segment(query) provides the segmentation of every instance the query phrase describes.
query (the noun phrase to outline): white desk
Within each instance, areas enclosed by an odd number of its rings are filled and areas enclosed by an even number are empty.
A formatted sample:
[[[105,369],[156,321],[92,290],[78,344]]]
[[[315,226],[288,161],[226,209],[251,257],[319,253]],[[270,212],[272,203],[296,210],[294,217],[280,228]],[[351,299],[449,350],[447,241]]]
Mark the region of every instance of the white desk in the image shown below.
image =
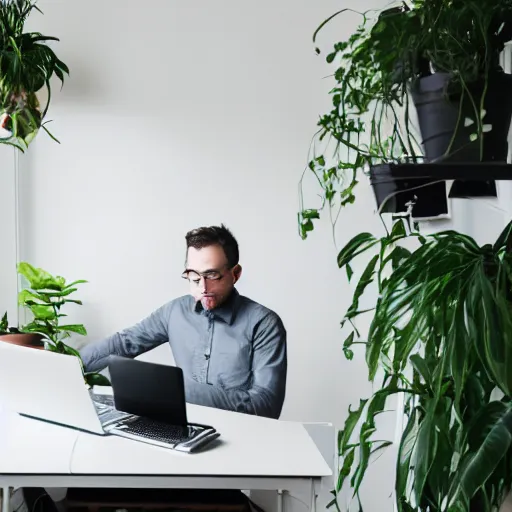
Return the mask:
[[[213,488],[257,490],[282,490],[309,496],[312,510],[315,510],[315,489],[323,478],[332,476],[332,471],[302,424],[268,419],[203,407],[187,405],[189,421],[210,424],[222,433],[217,443],[203,452],[192,454],[186,454],[114,436],[103,437],[27,418],[5,411],[0,417],[0,487],[39,487],[54,488],[87,487],[188,488]]]

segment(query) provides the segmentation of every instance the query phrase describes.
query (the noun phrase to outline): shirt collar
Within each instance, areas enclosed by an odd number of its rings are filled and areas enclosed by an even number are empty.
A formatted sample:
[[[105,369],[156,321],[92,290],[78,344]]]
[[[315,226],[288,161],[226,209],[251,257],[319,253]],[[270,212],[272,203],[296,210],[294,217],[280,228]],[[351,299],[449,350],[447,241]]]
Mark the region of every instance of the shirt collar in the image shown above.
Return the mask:
[[[237,290],[233,289],[230,295],[226,301],[218,307],[212,310],[211,309],[211,314],[216,317],[231,325],[233,321],[238,307],[239,301],[239,294]],[[200,301],[193,301],[193,310],[197,313],[201,313],[205,311]]]

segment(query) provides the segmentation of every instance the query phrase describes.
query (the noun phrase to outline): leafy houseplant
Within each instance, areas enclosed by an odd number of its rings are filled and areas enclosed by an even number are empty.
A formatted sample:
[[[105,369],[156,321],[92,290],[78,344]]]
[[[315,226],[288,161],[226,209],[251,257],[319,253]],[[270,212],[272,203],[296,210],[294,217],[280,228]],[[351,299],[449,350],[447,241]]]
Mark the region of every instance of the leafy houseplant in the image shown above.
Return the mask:
[[[364,347],[369,379],[378,390],[350,410],[338,440],[341,467],[332,505],[337,505],[338,492],[349,485],[356,501],[372,456],[392,443],[376,439],[376,420],[394,395],[404,399],[403,428],[396,462],[395,505],[400,512],[483,512],[498,510],[512,486],[512,243],[512,222],[493,245],[479,246],[473,238],[451,230],[423,237],[414,223],[411,229],[408,213],[417,214],[417,206],[446,202],[446,180],[459,161],[467,174],[452,186],[451,195],[477,195],[467,182],[476,179],[487,194],[493,193],[494,182],[485,183],[493,163],[506,173],[507,135],[512,112],[511,79],[499,66],[499,56],[506,42],[512,40],[512,0],[411,0],[382,11],[375,20],[363,13],[363,22],[347,41],[336,43],[326,61],[335,64],[331,111],[321,117],[309,165],[323,192],[321,208],[299,209],[300,236],[306,239],[323,207],[340,208],[355,202],[355,188],[363,175],[370,175],[380,211],[407,212],[382,239],[363,232],[348,242],[338,255],[338,267],[346,269],[348,280],[355,280],[352,261],[366,255],[369,261],[357,282],[351,304],[342,321],[343,329],[350,327],[342,348],[348,360],[356,357],[355,347]],[[356,321],[364,315],[371,315],[368,333],[360,332]],[[416,110],[422,143],[418,142],[413,123]],[[370,290],[375,301],[368,308],[361,303]],[[327,22],[348,9],[343,9],[321,24],[313,39]],[[436,165],[439,184],[428,175]],[[389,202],[398,192],[404,199]]]
[[[506,42],[512,40],[512,0],[408,0],[386,9],[373,18],[367,13],[362,14],[362,22],[347,40],[336,43],[325,59],[335,67],[331,110],[320,117],[309,164],[323,191],[325,205],[342,207],[355,201],[354,191],[363,174],[370,175],[375,189],[382,188],[401,193],[407,197],[393,211],[403,211],[410,197],[421,203],[423,195],[432,196],[446,195],[445,181],[433,185],[432,180],[417,181],[423,187],[405,195],[403,191],[412,188],[411,182],[404,186],[385,166],[390,163],[416,163],[418,168],[411,172],[409,181],[422,178],[421,164],[428,162],[506,162],[508,145],[507,138],[512,112],[512,97],[508,92],[512,84],[512,77],[499,67],[499,56]],[[299,215],[301,234],[305,237],[320,209],[302,209]],[[351,9],[343,9],[323,22],[313,36],[314,43],[326,22]],[[414,109],[417,114],[423,146],[418,142],[417,131],[413,129]],[[485,179],[485,170],[476,177],[468,171],[467,179]],[[495,195],[494,181],[486,193]],[[457,181],[452,188],[452,196],[461,185]],[[467,188],[459,192],[462,196],[468,192]]]
[[[23,331],[42,334],[49,343],[49,350],[61,352],[66,350],[63,341],[73,333],[81,335],[87,335],[86,328],[82,324],[60,325],[60,319],[66,316],[60,309],[65,305],[71,303],[82,305],[81,301],[69,297],[77,290],[76,285],[86,283],[85,279],[69,283],[62,277],[52,275],[42,269],[36,268],[26,262],[21,262],[18,266],[18,271],[27,281],[30,287],[20,291],[18,298],[19,305],[29,310],[33,316],[33,320],[23,327]]]
[[[18,266],[18,272],[27,280],[29,287],[21,290],[18,296],[18,303],[32,313],[32,320],[27,324],[15,330],[20,335],[32,334],[40,337],[45,343],[46,350],[76,356],[82,362],[79,352],[64,342],[71,334],[86,335],[87,331],[82,324],[61,324],[61,318],[68,316],[61,311],[64,305],[71,303],[81,305],[81,301],[70,297],[77,290],[76,286],[87,281],[79,280],[69,283],[62,276],[54,276],[41,268],[37,268],[26,262],[20,262]],[[85,380],[90,385],[110,385],[109,380],[99,373],[84,373]],[[4,319],[5,328],[7,328],[7,317],[5,314]]]
[[[383,374],[380,388],[371,397],[361,399],[358,408],[351,410],[338,439],[340,456],[343,460],[335,495],[348,483],[353,489],[353,496],[357,498],[372,453],[389,445],[387,441],[374,441],[376,416],[386,409],[387,399],[393,395],[403,395],[405,427],[399,444],[396,465],[395,497],[397,510],[407,512],[416,511],[483,512],[498,510],[512,486],[512,221],[493,244],[479,245],[470,237],[451,230],[424,237],[401,218],[387,235],[379,239],[368,233],[361,233],[348,242],[338,255],[338,264],[352,277],[351,263],[359,256],[371,252],[371,257],[357,284],[352,302],[341,325],[353,325],[344,343],[345,356],[352,360],[355,343],[364,345],[369,378],[374,383],[381,369]],[[371,322],[366,339],[362,338],[354,323],[363,312],[360,308],[361,297],[369,288],[376,292]],[[414,239],[416,246],[406,248],[403,243],[407,238],[407,246]]]
[[[41,12],[34,0],[0,0],[0,127],[10,132],[10,136],[0,139],[1,143],[13,145],[22,151],[26,149],[41,127],[56,141],[43,122],[48,110],[51,98],[51,79],[54,75],[64,84],[64,74],[70,74],[67,65],[58,58],[55,53],[46,43],[59,40],[55,37],[46,36],[38,32],[24,32],[25,22],[34,9]],[[48,98],[45,106],[42,109],[36,94],[43,88],[47,88]]]

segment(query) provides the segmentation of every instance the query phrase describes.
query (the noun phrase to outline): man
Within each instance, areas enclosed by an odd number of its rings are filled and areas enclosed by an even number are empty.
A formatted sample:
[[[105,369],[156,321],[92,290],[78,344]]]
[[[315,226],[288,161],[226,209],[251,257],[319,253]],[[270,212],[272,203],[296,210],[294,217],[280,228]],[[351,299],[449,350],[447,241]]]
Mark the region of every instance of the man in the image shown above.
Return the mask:
[[[287,362],[286,331],[279,316],[269,309],[239,294],[235,286],[241,275],[238,244],[231,232],[223,225],[195,229],[186,234],[186,268],[182,276],[190,282],[190,294],[170,301],[134,326],[116,333],[101,342],[89,345],[80,351],[86,371],[98,371],[106,367],[111,354],[134,357],[167,342],[170,344],[176,363],[184,371],[186,400],[191,403],[277,419],[280,415],[285,397]]]

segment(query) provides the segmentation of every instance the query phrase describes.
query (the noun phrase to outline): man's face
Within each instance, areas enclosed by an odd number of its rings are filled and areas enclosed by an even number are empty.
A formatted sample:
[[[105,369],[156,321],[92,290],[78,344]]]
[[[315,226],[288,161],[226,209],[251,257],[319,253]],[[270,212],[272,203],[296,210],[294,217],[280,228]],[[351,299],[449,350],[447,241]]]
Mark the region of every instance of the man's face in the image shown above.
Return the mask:
[[[203,308],[208,310],[213,309],[219,306],[227,299],[240,275],[241,269],[239,264],[230,270],[223,248],[218,245],[212,245],[201,249],[189,248],[187,254],[187,268],[191,294],[196,301],[201,301]]]

